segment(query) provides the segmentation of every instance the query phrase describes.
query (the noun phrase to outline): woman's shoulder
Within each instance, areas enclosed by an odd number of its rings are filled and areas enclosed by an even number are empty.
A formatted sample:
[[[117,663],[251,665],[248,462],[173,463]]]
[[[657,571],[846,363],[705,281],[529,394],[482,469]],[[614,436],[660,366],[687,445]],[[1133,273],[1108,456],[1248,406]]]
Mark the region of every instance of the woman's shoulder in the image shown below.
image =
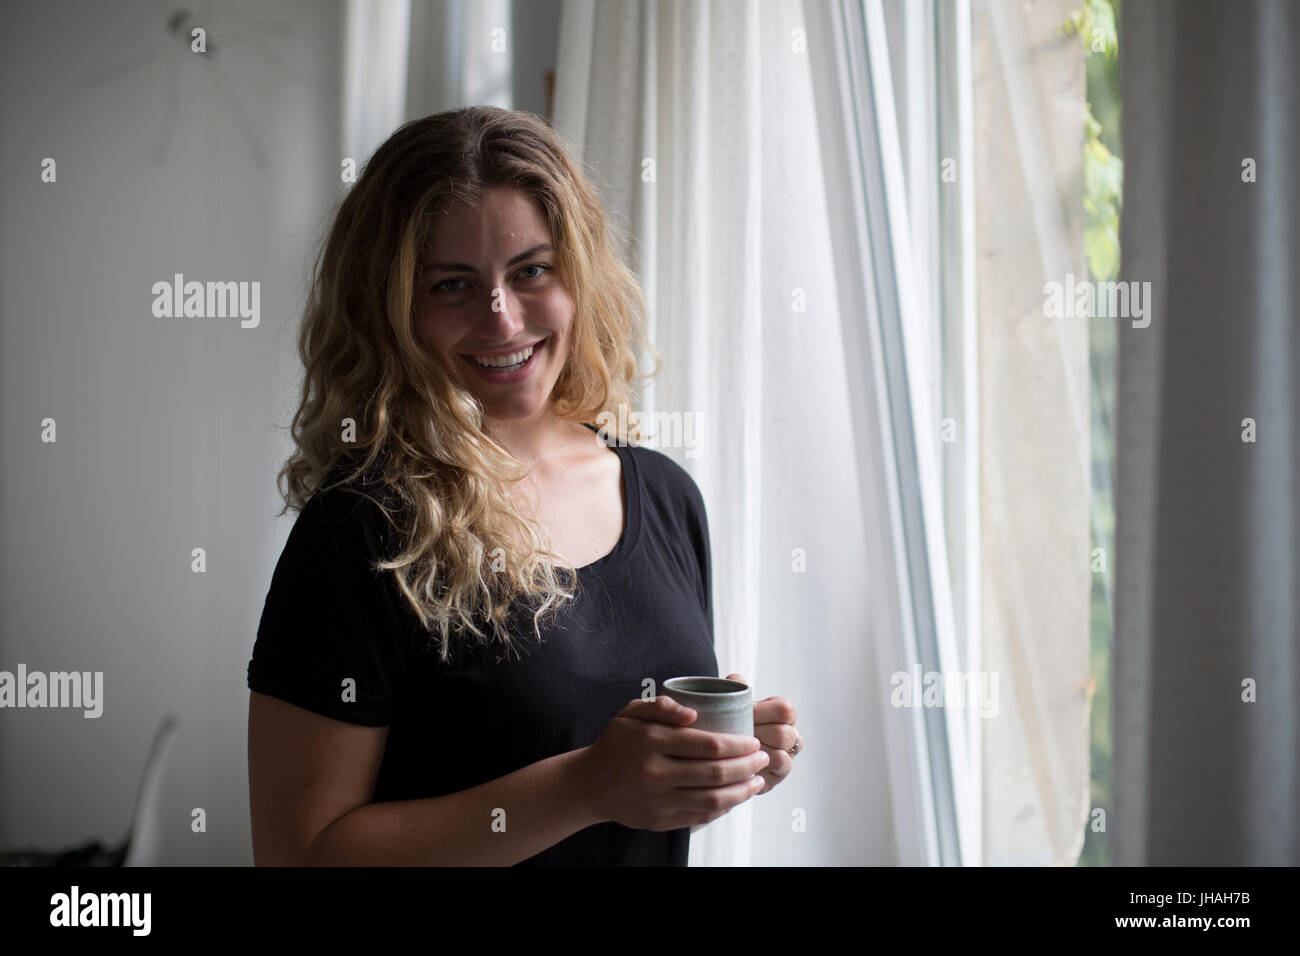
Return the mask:
[[[646,494],[651,501],[666,504],[673,512],[704,513],[704,503],[702,493],[690,472],[672,456],[650,445],[629,443],[624,446],[633,461]]]
[[[659,483],[683,489],[699,490],[689,471],[672,456],[648,444],[635,444],[628,441],[625,446],[634,458],[639,470]]]
[[[295,527],[310,528],[325,526],[337,533],[356,535],[360,533],[369,539],[386,539],[400,511],[397,497],[392,488],[381,481],[373,471],[354,476],[350,469],[341,465],[336,465],[328,470],[316,491],[308,500],[299,514]]]
[[[615,433],[589,423],[585,423],[604,444],[622,454],[624,461],[630,461],[635,474],[635,479],[651,506],[657,505],[666,506],[672,515],[680,515],[682,511],[704,513],[703,497],[698,486],[689,472],[671,456],[646,443],[637,443],[620,437]]]

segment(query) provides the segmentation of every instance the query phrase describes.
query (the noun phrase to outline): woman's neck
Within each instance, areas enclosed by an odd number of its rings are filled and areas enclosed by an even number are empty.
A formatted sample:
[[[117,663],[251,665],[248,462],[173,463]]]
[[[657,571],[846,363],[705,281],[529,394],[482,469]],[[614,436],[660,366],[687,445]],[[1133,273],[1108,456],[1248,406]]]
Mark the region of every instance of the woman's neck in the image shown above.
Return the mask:
[[[548,407],[533,418],[501,421],[489,418],[485,419],[487,431],[491,437],[515,458],[526,466],[544,465],[555,458],[565,446],[574,443],[576,432],[581,426],[560,418]]]

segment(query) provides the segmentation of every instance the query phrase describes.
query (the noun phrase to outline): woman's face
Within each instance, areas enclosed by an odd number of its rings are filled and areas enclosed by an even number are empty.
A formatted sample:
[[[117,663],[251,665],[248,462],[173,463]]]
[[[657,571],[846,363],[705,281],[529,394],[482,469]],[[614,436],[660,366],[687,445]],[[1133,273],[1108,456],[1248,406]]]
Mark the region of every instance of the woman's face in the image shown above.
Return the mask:
[[[555,270],[556,262],[548,226],[539,208],[519,190],[494,187],[478,207],[455,206],[435,221],[422,273],[416,277],[414,304],[416,338],[425,348],[438,355],[460,383],[480,400],[488,417],[502,421],[528,419],[544,414],[569,351],[574,303]]]

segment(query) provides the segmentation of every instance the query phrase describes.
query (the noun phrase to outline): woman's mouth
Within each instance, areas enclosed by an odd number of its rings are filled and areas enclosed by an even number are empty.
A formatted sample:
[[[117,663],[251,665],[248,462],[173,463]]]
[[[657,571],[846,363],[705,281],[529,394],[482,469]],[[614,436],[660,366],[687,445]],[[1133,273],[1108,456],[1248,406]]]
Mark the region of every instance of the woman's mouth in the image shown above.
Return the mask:
[[[462,353],[461,357],[485,380],[498,383],[510,383],[522,380],[528,376],[536,364],[537,356],[547,340],[544,339],[530,345],[512,352],[489,356],[469,355]]]

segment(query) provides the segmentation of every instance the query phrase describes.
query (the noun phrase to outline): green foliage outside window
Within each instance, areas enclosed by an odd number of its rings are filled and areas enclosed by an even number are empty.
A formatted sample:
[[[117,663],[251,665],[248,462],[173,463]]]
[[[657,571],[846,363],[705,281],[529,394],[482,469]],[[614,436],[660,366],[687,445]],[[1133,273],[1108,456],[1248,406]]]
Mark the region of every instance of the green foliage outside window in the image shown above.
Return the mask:
[[[1117,319],[1095,318],[1090,320],[1090,359],[1092,431],[1092,488],[1093,548],[1103,551],[1106,570],[1094,573],[1091,608],[1090,670],[1091,682],[1090,760],[1091,766],[1090,813],[1078,866],[1105,866],[1111,864],[1112,758],[1113,751],[1112,712],[1113,606],[1109,578],[1114,568],[1114,479]],[[1084,48],[1087,91],[1083,172],[1085,225],[1084,247],[1092,280],[1113,281],[1120,272],[1119,226],[1122,195],[1121,101],[1118,68],[1118,29],[1120,0],[1089,0],[1062,25],[1060,32],[1078,34]],[[1103,810],[1105,830],[1096,829]]]

